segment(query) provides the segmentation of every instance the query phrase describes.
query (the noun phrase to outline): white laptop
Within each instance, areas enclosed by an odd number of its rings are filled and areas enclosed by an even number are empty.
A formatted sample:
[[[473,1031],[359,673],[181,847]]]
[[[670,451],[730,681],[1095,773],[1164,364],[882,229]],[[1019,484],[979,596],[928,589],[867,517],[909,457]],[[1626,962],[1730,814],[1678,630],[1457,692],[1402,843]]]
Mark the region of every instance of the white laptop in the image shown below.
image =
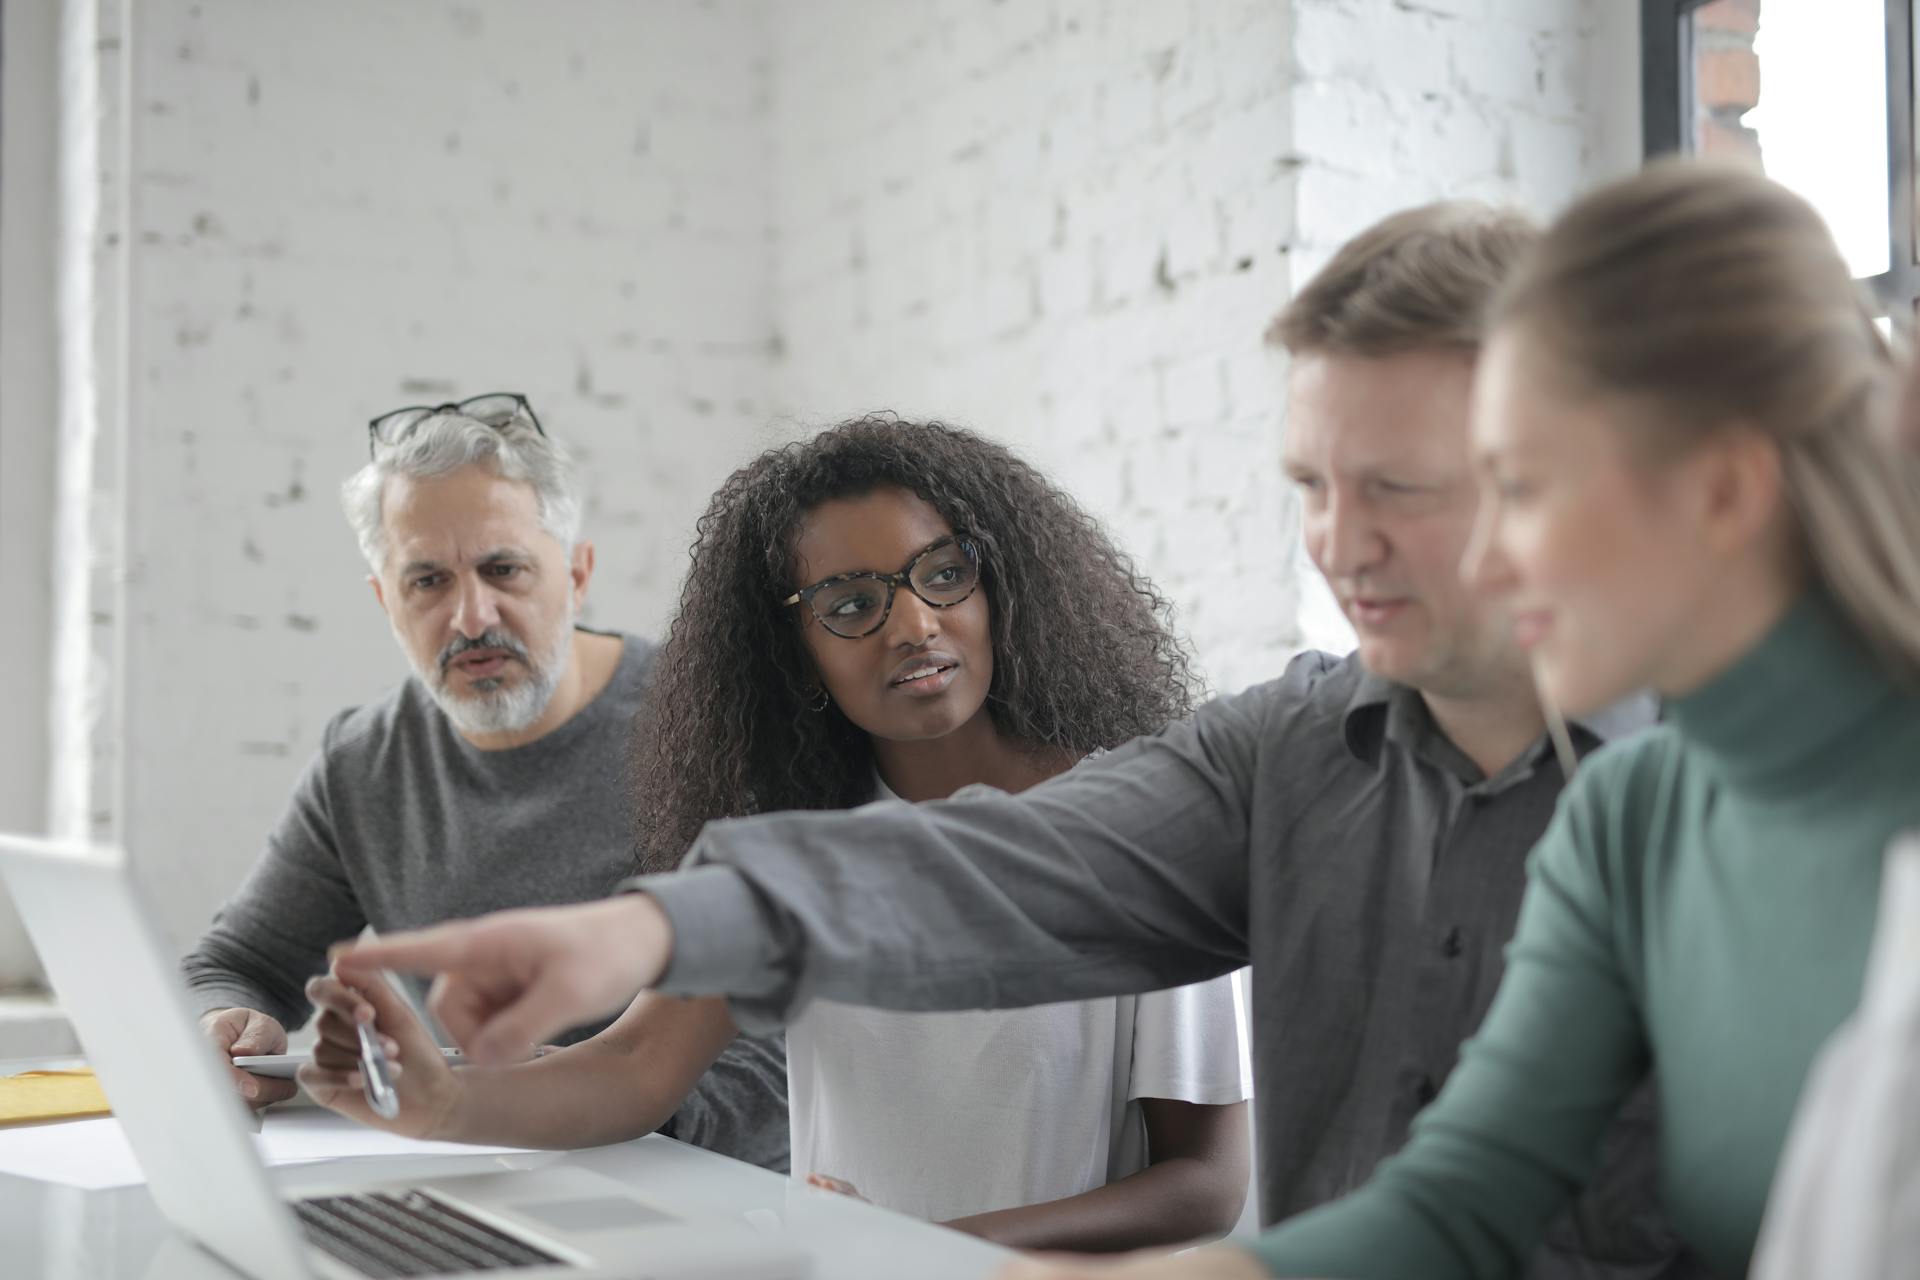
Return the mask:
[[[790,1240],[732,1217],[689,1218],[635,1195],[621,1183],[578,1167],[515,1169],[399,1183],[364,1177],[284,1199],[271,1183],[248,1135],[247,1116],[213,1050],[199,1031],[174,964],[156,939],[118,849],[0,835],[0,872],[161,1210],[174,1227],[239,1270],[258,1279],[504,1273],[513,1277],[799,1277],[811,1272],[806,1256]]]

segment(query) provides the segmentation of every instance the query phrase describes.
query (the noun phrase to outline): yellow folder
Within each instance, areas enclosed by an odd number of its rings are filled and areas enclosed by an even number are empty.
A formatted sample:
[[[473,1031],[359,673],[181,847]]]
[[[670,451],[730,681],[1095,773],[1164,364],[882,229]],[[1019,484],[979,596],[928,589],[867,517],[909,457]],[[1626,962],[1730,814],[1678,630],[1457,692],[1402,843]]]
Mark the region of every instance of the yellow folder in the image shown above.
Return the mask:
[[[33,1071],[0,1078],[0,1125],[110,1115],[110,1107],[91,1069],[61,1071]]]

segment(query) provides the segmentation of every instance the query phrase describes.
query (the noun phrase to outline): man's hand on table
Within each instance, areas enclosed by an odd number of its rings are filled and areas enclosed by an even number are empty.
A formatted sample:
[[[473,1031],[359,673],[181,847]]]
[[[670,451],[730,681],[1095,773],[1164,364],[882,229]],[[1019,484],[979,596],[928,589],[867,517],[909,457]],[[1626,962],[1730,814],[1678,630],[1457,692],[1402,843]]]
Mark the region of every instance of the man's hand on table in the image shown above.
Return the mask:
[[[234,1007],[209,1011],[200,1018],[200,1028],[225,1058],[287,1053],[288,1039],[286,1031],[277,1020],[257,1010]],[[229,1064],[228,1070],[238,1093],[252,1107],[259,1108],[294,1097],[299,1088],[293,1080],[258,1076]]]

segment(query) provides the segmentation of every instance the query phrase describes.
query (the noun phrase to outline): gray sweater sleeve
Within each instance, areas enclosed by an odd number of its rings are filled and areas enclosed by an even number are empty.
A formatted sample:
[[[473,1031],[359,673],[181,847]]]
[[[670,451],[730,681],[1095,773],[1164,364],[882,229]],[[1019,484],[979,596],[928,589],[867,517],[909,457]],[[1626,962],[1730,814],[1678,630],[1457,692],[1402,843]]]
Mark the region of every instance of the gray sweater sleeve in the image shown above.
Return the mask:
[[[336,845],[326,797],[325,746],[298,780],[289,805],[270,834],[266,849],[232,898],[219,910],[210,929],[181,963],[195,1003],[201,1011],[227,1007],[244,1007],[266,1012],[291,1031],[304,1023],[312,1011],[302,989],[307,978],[325,970],[328,945],[359,933],[367,918],[346,876]]]
[[[661,989],[682,994],[728,994],[742,1027],[778,1025],[814,996],[895,1009],[1001,1008],[1164,988],[1210,978],[1247,961],[1247,864],[1254,778],[1268,686],[1206,706],[1196,715],[1016,796],[972,788],[942,803],[877,803],[849,813],[788,813],[709,824],[693,848],[686,870],[627,882],[657,898],[675,927],[675,954]]]

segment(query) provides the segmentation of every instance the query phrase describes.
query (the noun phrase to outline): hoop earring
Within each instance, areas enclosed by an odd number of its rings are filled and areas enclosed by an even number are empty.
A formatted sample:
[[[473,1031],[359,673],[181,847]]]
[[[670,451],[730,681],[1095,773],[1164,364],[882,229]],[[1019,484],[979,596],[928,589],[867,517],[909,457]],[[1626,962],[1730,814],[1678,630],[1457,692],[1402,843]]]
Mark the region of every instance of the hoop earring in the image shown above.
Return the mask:
[[[817,713],[824,712],[830,703],[830,697],[823,684],[817,684],[815,688],[817,695],[817,699],[809,701],[806,705],[806,710]]]

